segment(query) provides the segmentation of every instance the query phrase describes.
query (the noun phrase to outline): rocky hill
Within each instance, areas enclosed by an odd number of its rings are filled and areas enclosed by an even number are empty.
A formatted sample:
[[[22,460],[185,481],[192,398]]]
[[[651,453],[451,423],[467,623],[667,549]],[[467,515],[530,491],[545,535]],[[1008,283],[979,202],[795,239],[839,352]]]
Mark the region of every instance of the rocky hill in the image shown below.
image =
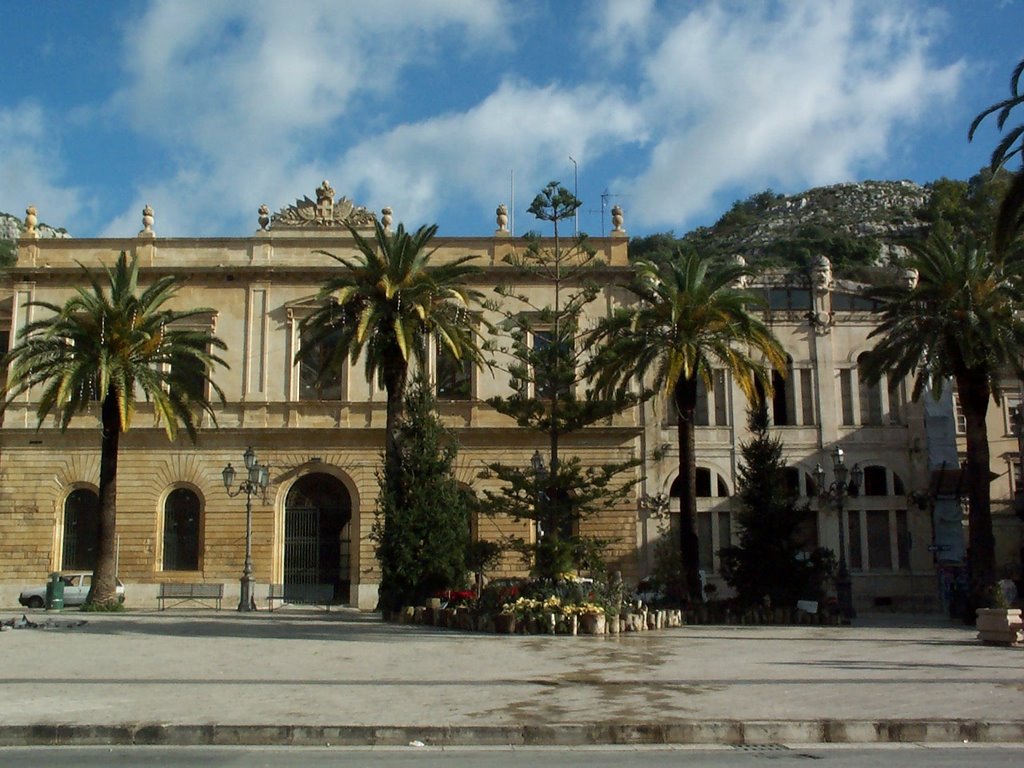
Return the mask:
[[[907,239],[923,237],[929,230],[935,215],[931,212],[932,187],[906,181],[869,181],[813,188],[797,195],[788,196],[766,191],[737,202],[713,226],[699,228],[680,239],[707,252],[742,255],[752,264],[804,266],[817,253],[826,253],[837,267],[876,266],[889,262]]]

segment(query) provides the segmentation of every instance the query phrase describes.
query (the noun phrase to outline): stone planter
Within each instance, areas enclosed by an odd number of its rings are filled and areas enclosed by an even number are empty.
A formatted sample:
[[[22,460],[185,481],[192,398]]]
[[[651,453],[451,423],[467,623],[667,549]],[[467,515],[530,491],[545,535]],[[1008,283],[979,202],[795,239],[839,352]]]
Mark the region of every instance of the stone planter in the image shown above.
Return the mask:
[[[1022,624],[1021,609],[982,608],[977,610],[977,617],[976,626],[978,630],[978,639],[987,644],[1002,645],[1008,646],[1021,644],[1024,639],[1024,624]]]
[[[605,634],[606,620],[604,614],[588,613],[580,614],[579,621],[579,630],[581,634],[600,635]]]

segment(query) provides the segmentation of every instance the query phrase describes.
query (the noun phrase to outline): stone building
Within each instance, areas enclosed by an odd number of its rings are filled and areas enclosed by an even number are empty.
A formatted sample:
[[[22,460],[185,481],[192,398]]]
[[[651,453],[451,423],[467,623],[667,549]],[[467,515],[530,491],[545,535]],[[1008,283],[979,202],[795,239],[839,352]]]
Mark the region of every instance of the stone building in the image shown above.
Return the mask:
[[[294,363],[301,319],[314,309],[319,286],[339,264],[321,251],[351,256],[355,247],[344,223],[370,228],[375,214],[335,195],[325,181],[314,200],[305,198],[271,216],[264,205],[255,234],[238,238],[158,238],[148,205],[137,237],[122,239],[38,239],[28,226],[19,246],[17,263],[0,282],[0,344],[10,345],[35,311],[33,299],[61,304],[83,277],[79,265],[111,264],[122,250],[139,257],[143,277],[170,274],[184,278],[178,308],[212,307],[203,322],[228,344],[228,368],[215,374],[228,402],[216,405],[216,425],[205,423],[194,446],[185,436],[172,443],[147,418],[145,403],[121,443],[118,488],[118,570],[132,606],[153,607],[160,582],[225,583],[227,600],[238,594],[245,549],[245,499],[228,497],[220,474],[229,461],[238,467],[248,445],[270,469],[270,489],[253,500],[252,547],[257,600],[262,604],[271,584],[332,584],[335,601],[370,610],[375,605],[379,575],[370,538],[383,445],[385,394],[354,365],[332,389],[316,390],[310,371]],[[864,471],[864,492],[847,505],[846,541],[857,606],[935,607],[937,591],[927,434],[923,406],[908,402],[905,381],[870,388],[858,380],[857,359],[870,348],[875,315],[854,284],[834,279],[824,256],[809,275],[762,275],[753,286],[767,292],[767,318],[790,357],[788,376],[779,378],[771,407],[774,426],[783,439],[794,489],[814,497],[813,470],[820,462],[831,475],[830,451],[838,444]],[[37,430],[33,403],[28,396],[6,409],[0,434],[0,606],[13,604],[20,588],[58,569],[87,568],[90,564],[99,464],[98,413],[83,414],[62,434],[50,419]],[[609,563],[633,583],[653,569],[655,542],[669,531],[675,500],[664,517],[648,500],[672,494],[679,460],[673,418],[665,403],[654,401],[571,437],[563,449],[589,462],[643,456],[646,471],[633,502],[581,524],[581,532],[610,539]],[[466,369],[432,350],[429,373],[437,389],[440,413],[460,438],[459,480],[480,488],[477,472],[485,461],[528,462],[535,450],[545,450],[544,437],[521,430],[484,403],[487,397],[509,393],[509,381],[496,371]],[[718,580],[717,550],[736,535],[732,505],[740,442],[746,438],[746,402],[731,381],[721,372],[700,401],[698,436],[699,529],[702,567],[713,584]],[[510,234],[500,207],[496,232],[484,238],[437,238],[434,261],[477,255],[479,288],[489,293],[509,276],[503,257],[522,244]],[[619,286],[628,278],[627,241],[619,210],[611,236],[589,241],[604,261],[601,296],[588,309],[590,322],[626,298]],[[473,536],[532,535],[529,525],[487,518],[473,523]],[[838,551],[837,511],[825,505],[819,509],[813,539]],[[519,279],[517,287],[544,301],[551,286]],[[388,227],[393,213],[384,208],[380,220]]]

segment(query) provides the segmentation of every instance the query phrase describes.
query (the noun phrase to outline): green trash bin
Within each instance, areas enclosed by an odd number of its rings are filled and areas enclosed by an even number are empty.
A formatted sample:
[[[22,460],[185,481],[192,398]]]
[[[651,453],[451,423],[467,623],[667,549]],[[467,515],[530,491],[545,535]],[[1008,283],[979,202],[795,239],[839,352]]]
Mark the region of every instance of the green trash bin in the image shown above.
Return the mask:
[[[61,610],[64,606],[64,588],[65,584],[59,573],[54,572],[50,574],[46,587],[46,610]]]

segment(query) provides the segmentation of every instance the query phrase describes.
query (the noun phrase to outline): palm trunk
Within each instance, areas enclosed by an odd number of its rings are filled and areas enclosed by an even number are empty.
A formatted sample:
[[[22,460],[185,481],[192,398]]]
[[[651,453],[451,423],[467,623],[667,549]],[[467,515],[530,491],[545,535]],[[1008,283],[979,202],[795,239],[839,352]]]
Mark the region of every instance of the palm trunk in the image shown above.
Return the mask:
[[[116,585],[116,508],[118,451],[121,425],[116,396],[112,390],[107,393],[102,405],[102,437],[100,467],[99,496],[100,501],[97,559],[87,603],[99,605],[110,605],[117,602]]]
[[[674,396],[678,413],[677,421],[679,458],[680,550],[687,592],[693,602],[698,602],[702,600],[699,572],[699,546],[695,527],[697,510],[696,499],[696,461],[694,417],[697,399],[697,378],[689,379],[680,378],[675,387]]]
[[[985,607],[986,592],[995,584],[995,547],[991,516],[990,457],[986,420],[989,399],[991,395],[987,377],[969,370],[956,377],[957,388],[966,423],[966,467],[969,507],[969,534],[968,567],[972,598],[976,607]]]

